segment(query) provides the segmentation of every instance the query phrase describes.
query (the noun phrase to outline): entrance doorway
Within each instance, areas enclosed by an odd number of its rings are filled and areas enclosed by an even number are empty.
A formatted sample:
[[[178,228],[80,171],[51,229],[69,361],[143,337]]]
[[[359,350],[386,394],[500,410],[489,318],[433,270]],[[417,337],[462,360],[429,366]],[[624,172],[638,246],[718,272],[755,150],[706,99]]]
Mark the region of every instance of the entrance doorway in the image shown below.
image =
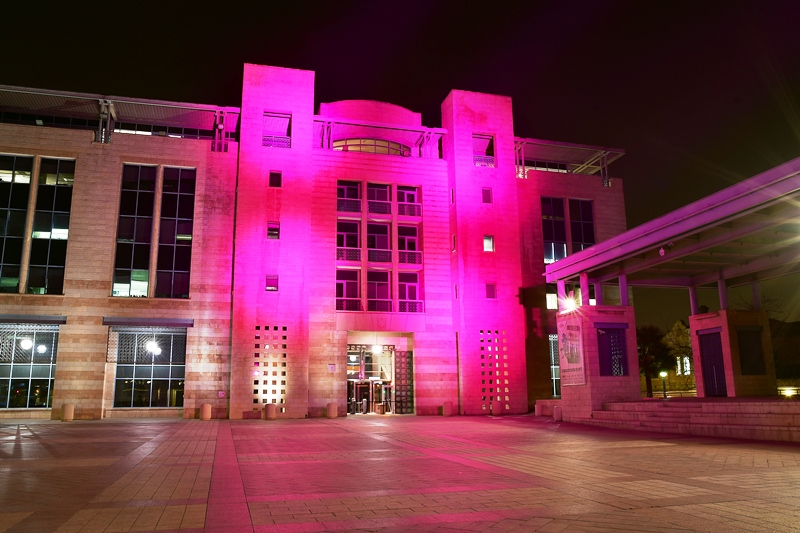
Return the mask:
[[[370,413],[383,414],[396,412],[395,405],[394,376],[395,350],[393,345],[377,345],[349,344],[347,355],[347,401],[349,414],[366,414]]]
[[[701,361],[703,377],[704,393],[705,397],[726,397],[727,395],[721,338],[720,332],[712,332],[698,335],[699,340]]]

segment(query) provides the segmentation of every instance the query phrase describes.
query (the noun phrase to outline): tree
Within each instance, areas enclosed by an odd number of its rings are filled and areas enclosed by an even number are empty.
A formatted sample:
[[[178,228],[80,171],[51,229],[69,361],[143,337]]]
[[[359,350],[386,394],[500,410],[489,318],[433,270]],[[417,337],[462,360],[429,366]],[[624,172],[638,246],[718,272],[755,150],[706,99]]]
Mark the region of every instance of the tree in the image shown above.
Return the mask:
[[[669,349],[662,340],[665,334],[660,328],[652,325],[644,325],[637,328],[637,341],[640,372],[645,376],[647,396],[649,398],[653,397],[652,384],[651,380],[661,371],[675,370],[675,359],[670,353]]]
[[[671,355],[675,358],[678,368],[681,372],[682,382],[684,388],[691,386],[694,366],[693,355],[690,331],[684,320],[677,320],[663,338],[663,342],[667,347]],[[687,357],[689,362],[688,368],[686,364]]]

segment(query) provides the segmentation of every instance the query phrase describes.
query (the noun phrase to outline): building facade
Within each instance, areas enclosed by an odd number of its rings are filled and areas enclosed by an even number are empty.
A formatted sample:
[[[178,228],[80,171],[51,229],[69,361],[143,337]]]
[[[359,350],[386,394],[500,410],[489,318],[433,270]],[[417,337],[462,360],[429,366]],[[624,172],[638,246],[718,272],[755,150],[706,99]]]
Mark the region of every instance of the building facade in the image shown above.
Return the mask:
[[[442,105],[442,128],[425,127],[419,114],[389,103],[362,101],[323,102],[315,114],[314,72],[245,64],[241,108],[161,102],[0,86],[0,209],[5,221],[0,260],[0,417],[59,417],[63,403],[75,405],[76,418],[140,416],[198,416],[201,404],[211,404],[214,418],[259,418],[266,404],[276,403],[279,418],[323,417],[332,402],[340,415],[367,412],[434,415],[450,406],[459,414],[518,414],[528,412],[536,399],[559,395],[555,332],[555,289],[544,284],[544,265],[626,230],[621,183],[608,176],[608,164],[623,153],[618,150],[514,137],[511,98],[453,90]]]

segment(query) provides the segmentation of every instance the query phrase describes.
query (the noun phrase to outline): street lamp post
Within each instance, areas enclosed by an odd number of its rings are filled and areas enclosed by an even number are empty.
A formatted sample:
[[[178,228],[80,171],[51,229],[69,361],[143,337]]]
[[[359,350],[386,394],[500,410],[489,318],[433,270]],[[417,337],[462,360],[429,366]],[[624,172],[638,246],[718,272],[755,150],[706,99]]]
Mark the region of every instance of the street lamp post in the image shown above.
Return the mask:
[[[661,371],[659,374],[661,378],[662,382],[663,399],[667,399],[666,384],[665,379],[667,375],[667,371]]]

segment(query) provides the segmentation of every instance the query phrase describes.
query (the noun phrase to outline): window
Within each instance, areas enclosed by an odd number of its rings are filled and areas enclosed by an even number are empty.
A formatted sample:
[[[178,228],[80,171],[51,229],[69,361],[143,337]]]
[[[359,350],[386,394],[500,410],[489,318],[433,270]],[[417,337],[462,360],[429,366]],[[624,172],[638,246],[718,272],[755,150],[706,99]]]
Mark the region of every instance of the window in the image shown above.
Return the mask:
[[[600,376],[624,376],[628,375],[628,368],[626,344],[625,331],[624,327],[598,327],[597,331],[600,372]]]
[[[156,167],[132,165],[124,165],[123,172],[118,225],[113,291],[113,296],[148,297],[149,274],[156,180]]]
[[[367,271],[367,287],[368,311],[373,311],[392,312],[392,307],[390,281],[390,273],[387,271]]]
[[[266,286],[265,291],[278,291],[278,275],[266,275]]]
[[[419,249],[418,230],[417,226],[398,226],[398,240],[399,262],[409,264],[422,264],[422,253]]]
[[[395,142],[379,139],[357,138],[347,139],[334,140],[331,148],[335,151],[371,153],[387,155],[410,156],[410,149],[408,146]]]
[[[482,203],[489,204],[493,203],[492,190],[491,188],[482,188]]]
[[[367,238],[368,260],[375,262],[392,262],[391,252],[389,224],[367,224]]]
[[[560,366],[558,346],[558,334],[548,334],[551,374],[551,379],[553,396],[558,397],[561,395],[560,373]]]
[[[75,161],[48,159],[41,159],[32,237],[27,292],[35,294],[62,294],[72,195],[72,187],[74,179]]]
[[[487,252],[495,252],[494,237],[491,235],[484,235],[483,240],[483,250]]]
[[[421,209],[419,191],[417,187],[401,186],[397,186],[398,215],[421,217]]]
[[[531,169],[540,171],[544,171],[562,173],[568,173],[568,168],[567,164],[554,162],[525,160],[524,164],[527,169]]]
[[[450,191],[450,203],[452,206],[455,202],[455,197],[454,188],[451,188]]]
[[[45,408],[52,407],[52,396],[57,350],[59,326],[38,324],[0,324],[0,408]]]
[[[269,171],[269,187],[278,188],[282,187],[282,173],[278,171]]]
[[[496,289],[496,285],[494,284],[486,284],[485,287],[486,298],[489,299],[495,299],[497,298]]]
[[[196,182],[196,169],[164,168],[161,204],[155,297],[164,298],[189,298],[193,232],[194,202]]]
[[[263,117],[262,134],[262,146],[266,147],[285,148],[291,148],[291,115],[281,113],[265,112]]]
[[[337,260],[356,261],[361,261],[361,256],[360,243],[359,222],[349,221],[337,221]]]
[[[361,213],[360,186],[359,182],[346,181],[337,181],[337,210],[341,212],[352,212]]]
[[[453,235],[452,238],[452,252],[456,252],[456,235]]]
[[[489,135],[473,134],[473,159],[475,166],[486,167],[495,167],[495,161],[494,140],[493,136]]]
[[[20,269],[30,188],[30,184],[33,161],[32,157],[0,155],[0,230],[0,255],[0,293],[17,293],[19,289]]]
[[[418,273],[408,273],[402,272],[398,274],[398,290],[399,312],[423,312],[423,304],[420,289]]]
[[[758,327],[738,327],[736,333],[737,333],[738,349],[742,375],[766,375],[765,361],[762,342],[762,328]]]
[[[280,239],[280,222],[268,222],[267,227],[267,239]]]
[[[186,345],[186,328],[121,328],[113,327],[109,334],[109,360],[117,362],[114,395],[114,407],[183,407]]]
[[[359,286],[359,279],[360,271],[356,270],[337,270],[336,275],[336,310],[361,311],[361,304]]]
[[[368,212],[378,214],[391,214],[391,190],[389,185],[367,184]]]
[[[592,201],[588,200],[569,199],[569,209],[570,225],[572,245],[572,252],[575,253],[595,244],[595,240]]]
[[[566,231],[564,205],[564,200],[560,198],[555,198],[541,197],[542,220],[542,224],[544,247],[544,263],[549,264],[566,257]]]

